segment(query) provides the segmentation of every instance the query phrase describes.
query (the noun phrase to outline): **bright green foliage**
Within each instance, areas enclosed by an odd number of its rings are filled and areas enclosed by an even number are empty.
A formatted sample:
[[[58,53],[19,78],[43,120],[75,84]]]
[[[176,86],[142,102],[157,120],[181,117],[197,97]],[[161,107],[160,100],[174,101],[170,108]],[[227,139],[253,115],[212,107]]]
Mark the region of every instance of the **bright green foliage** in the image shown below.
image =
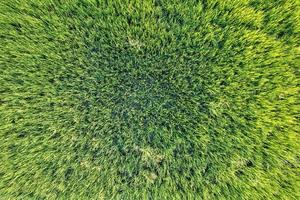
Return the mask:
[[[107,0],[0,0],[0,199],[236,199],[299,199],[300,178],[299,115],[300,2],[295,0]]]

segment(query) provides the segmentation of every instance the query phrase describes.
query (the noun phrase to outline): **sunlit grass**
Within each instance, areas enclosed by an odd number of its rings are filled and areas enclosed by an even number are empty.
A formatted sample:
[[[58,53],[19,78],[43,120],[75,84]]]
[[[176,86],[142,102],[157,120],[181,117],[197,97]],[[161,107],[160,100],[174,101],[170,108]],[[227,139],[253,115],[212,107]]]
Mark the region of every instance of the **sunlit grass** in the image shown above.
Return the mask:
[[[108,1],[86,0],[24,0],[1,0],[0,5],[0,199],[211,199],[299,199],[299,63],[299,12],[299,2],[295,0],[187,0]]]

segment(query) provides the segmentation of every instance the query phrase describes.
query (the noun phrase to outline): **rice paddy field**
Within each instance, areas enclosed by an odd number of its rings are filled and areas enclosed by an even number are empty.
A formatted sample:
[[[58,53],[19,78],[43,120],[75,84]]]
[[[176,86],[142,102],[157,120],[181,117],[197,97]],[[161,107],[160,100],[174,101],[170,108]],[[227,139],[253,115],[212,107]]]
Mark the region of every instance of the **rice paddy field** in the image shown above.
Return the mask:
[[[45,0],[0,0],[0,200],[94,199],[139,200],[178,200],[190,199],[209,200],[241,199],[262,200],[300,200],[300,90],[300,4],[299,0]]]

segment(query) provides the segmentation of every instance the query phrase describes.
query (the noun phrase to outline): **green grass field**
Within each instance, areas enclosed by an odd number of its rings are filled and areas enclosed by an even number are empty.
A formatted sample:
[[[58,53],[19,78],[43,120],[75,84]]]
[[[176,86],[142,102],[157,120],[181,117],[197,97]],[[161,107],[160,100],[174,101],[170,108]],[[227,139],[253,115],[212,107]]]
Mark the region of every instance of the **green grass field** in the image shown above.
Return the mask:
[[[168,200],[202,199],[207,200],[229,199],[296,200],[300,198],[300,97],[300,4],[298,0],[104,0],[0,0],[0,200],[31,199],[108,199],[137,200],[141,199]]]

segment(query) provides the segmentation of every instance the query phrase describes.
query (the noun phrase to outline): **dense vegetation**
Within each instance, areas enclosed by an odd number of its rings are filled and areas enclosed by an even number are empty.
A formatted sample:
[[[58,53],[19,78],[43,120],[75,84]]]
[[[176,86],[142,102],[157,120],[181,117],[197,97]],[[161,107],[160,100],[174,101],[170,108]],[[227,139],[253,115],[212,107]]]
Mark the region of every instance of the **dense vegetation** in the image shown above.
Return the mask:
[[[300,12],[298,0],[139,0],[118,0],[114,1],[88,0],[0,0],[0,199],[213,199],[299,199],[300,177],[299,104]]]

